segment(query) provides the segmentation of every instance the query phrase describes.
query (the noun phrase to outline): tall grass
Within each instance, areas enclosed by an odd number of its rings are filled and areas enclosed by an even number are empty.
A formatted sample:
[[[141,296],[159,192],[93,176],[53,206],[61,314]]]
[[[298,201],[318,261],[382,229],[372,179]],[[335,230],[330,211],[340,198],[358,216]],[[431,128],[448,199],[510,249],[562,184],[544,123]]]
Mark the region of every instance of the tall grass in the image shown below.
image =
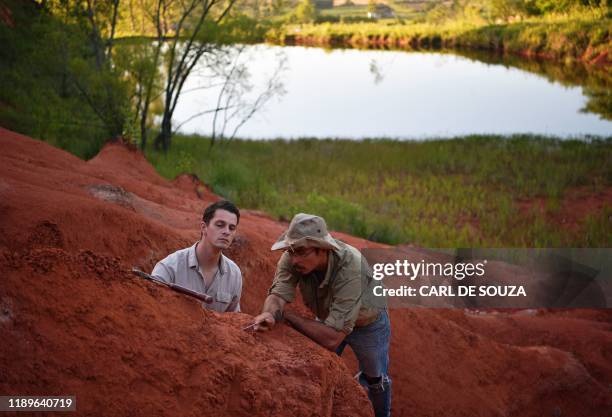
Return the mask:
[[[591,216],[581,231],[566,230],[551,222],[540,211],[520,209],[519,201],[539,197],[550,199],[546,209],[554,213],[568,188],[581,187],[597,192],[612,183],[612,139],[568,140],[525,136],[501,137],[472,136],[450,140],[437,140],[422,142],[406,142],[387,140],[319,140],[315,139],[259,141],[235,140],[209,150],[209,139],[190,136],[175,138],[171,152],[166,155],[148,150],[147,157],[162,175],[171,178],[182,172],[194,172],[217,193],[234,201],[242,207],[264,210],[281,219],[290,219],[296,212],[312,212],[324,216],[332,228],[374,240],[390,243],[410,243],[433,247],[484,246],[540,246],[611,246],[612,227],[609,212]]]

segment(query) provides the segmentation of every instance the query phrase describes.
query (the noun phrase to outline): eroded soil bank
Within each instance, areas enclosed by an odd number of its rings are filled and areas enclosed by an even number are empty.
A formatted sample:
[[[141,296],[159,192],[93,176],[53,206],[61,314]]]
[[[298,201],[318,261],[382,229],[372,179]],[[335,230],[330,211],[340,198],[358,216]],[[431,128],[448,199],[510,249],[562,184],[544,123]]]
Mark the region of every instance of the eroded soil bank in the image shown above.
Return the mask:
[[[243,313],[221,315],[203,310],[197,302],[135,277],[128,272],[133,265],[148,271],[165,254],[195,242],[202,209],[217,198],[194,178],[184,175],[169,183],[158,175],[141,154],[118,144],[108,144],[96,158],[86,162],[39,141],[0,128],[0,337],[0,391],[5,395],[77,395],[77,415],[104,416],[168,415],[173,416],[371,416],[366,394],[352,377],[356,371],[354,357],[338,358],[284,325],[272,332],[254,335],[240,330],[260,308],[270,283],[278,255],[267,250],[287,225],[258,212],[244,210],[238,237],[229,254],[241,268],[244,276]],[[395,416],[526,416],[563,415],[601,417],[612,408],[612,314],[607,310],[580,310],[476,313],[462,310],[392,309],[391,367]],[[380,245],[339,233],[332,233],[358,247],[376,247]],[[300,303],[293,307],[304,312]]]

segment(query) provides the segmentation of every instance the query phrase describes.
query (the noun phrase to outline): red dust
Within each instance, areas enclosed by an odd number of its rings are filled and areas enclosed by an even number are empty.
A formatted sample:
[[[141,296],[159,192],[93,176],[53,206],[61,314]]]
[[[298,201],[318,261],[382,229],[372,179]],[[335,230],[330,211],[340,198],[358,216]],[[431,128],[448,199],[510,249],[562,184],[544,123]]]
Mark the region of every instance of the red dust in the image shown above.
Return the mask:
[[[171,182],[161,178],[139,152],[118,144],[109,144],[93,159],[86,162],[41,142],[0,128],[0,338],[0,394],[5,395],[77,395],[77,416],[372,416],[365,392],[353,378],[356,362],[349,356],[343,361],[286,326],[260,335],[240,330],[259,311],[272,278],[278,255],[267,250],[287,225],[256,211],[243,210],[237,239],[228,253],[244,271],[243,313],[221,315],[203,310],[198,302],[129,274],[132,265],[149,271],[158,259],[197,240],[202,208],[218,198],[196,178],[184,175]],[[393,416],[604,416],[612,408],[612,314],[607,310],[574,310],[475,314],[464,310],[397,309],[392,311],[391,373],[393,380]],[[334,235],[360,248],[383,246],[339,233]],[[294,308],[305,311],[299,302]]]
[[[552,200],[541,197],[530,199],[517,200],[517,202],[520,212],[527,216],[530,212],[535,212],[545,217],[547,221],[571,232],[578,233],[580,232],[589,216],[598,216],[608,207],[612,207],[612,187],[606,187],[596,192],[586,187],[579,187],[568,190],[558,203],[553,203]],[[556,206],[551,209],[551,205]]]

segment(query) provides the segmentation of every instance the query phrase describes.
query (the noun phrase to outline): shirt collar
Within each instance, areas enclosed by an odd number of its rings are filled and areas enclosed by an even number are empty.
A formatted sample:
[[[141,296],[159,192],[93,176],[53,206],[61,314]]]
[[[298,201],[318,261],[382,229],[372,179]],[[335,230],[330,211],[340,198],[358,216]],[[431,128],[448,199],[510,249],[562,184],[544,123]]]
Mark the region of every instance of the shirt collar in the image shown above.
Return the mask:
[[[332,273],[335,267],[336,261],[336,255],[335,251],[329,249],[328,254],[328,259],[327,268],[325,276],[323,280],[319,286],[319,288],[322,288],[328,285],[330,281]]]
[[[227,272],[228,271],[227,258],[221,253],[220,259],[219,262],[219,272],[221,275],[225,275]]]
[[[192,245],[189,249],[188,254],[188,264],[189,268],[194,269],[199,268],[199,264],[197,259],[196,250],[197,246],[200,240]],[[219,274],[224,275],[228,272],[228,267],[227,258],[221,253],[219,264]]]
[[[189,248],[188,255],[188,264],[189,268],[194,269],[199,267],[199,266],[196,254],[196,247],[199,241],[198,241]]]

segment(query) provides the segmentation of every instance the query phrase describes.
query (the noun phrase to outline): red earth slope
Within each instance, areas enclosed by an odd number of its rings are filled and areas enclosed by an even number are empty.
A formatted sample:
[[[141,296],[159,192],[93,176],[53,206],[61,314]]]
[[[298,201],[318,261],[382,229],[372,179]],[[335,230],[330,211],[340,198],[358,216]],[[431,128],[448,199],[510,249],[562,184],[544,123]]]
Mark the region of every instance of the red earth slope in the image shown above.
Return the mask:
[[[218,198],[188,174],[169,182],[159,176],[141,154],[118,144],[107,145],[96,158],[86,162],[43,143],[0,128],[0,394],[5,395],[77,394],[78,415],[267,416],[361,416],[372,415],[364,392],[353,379],[355,358],[339,359],[284,325],[267,334],[254,335],[240,330],[260,308],[272,278],[278,255],[268,249],[286,226],[259,212],[244,210],[236,240],[229,253],[244,272],[243,314],[218,314],[205,311],[195,301],[136,278],[127,272],[133,265],[149,271],[157,260],[196,241],[202,208]],[[394,393],[393,416],[607,416],[612,408],[612,314],[608,311],[549,311],[528,315],[517,313],[477,315],[461,310],[398,309],[391,311],[392,326],[391,367]],[[383,246],[339,233],[333,234],[358,248]]]

